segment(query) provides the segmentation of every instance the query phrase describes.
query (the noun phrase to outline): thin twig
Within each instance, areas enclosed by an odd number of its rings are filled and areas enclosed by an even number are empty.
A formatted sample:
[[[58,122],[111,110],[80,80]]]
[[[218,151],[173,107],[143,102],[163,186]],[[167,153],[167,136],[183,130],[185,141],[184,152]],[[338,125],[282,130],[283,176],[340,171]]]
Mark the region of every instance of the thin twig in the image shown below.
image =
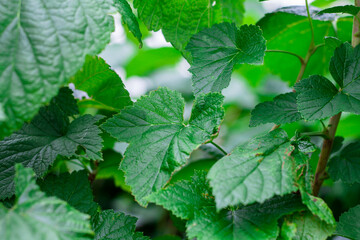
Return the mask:
[[[217,144],[215,142],[211,141],[210,143],[218,149],[225,155],[229,154],[221,147]]]

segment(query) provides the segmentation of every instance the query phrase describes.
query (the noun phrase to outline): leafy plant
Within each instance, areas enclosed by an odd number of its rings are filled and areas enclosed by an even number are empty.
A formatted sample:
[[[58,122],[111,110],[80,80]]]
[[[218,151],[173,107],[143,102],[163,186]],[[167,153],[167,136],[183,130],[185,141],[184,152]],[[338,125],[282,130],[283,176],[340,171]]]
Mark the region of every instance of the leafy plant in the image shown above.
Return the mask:
[[[330,8],[319,9],[304,2],[304,6],[287,6],[266,14],[254,25],[246,15],[244,1],[156,0],[80,0],[74,1],[0,0],[0,235],[6,240],[25,239],[186,239],[255,239],[327,239],[337,235],[359,240],[360,198],[346,205],[339,211],[332,202],[331,194],[338,195],[337,184],[344,184],[358,195],[360,179],[360,163],[359,132],[344,131],[351,126],[358,127],[360,110],[360,0],[351,5],[332,6],[334,1],[314,1],[313,5]],[[128,77],[152,75],[159,69],[174,66],[182,57],[190,64],[192,95],[163,87],[153,89],[139,98],[132,98],[119,75],[99,54],[107,45],[114,30],[113,17],[117,12],[136,43],[141,48],[133,59],[122,62]],[[142,208],[160,206],[165,213],[165,222],[170,230],[136,231],[137,218],[119,211],[119,207],[105,206],[98,191],[108,186],[104,179],[112,179],[123,194],[129,194]],[[278,78],[287,88],[270,97],[256,89],[260,102],[249,112],[229,104],[226,90],[233,87],[239,74],[250,82],[257,78],[263,88],[268,78]],[[238,145],[219,146],[239,120],[258,130],[256,136],[246,136]],[[159,29],[173,48],[149,49],[143,37]],[[341,121],[343,111],[347,118]]]

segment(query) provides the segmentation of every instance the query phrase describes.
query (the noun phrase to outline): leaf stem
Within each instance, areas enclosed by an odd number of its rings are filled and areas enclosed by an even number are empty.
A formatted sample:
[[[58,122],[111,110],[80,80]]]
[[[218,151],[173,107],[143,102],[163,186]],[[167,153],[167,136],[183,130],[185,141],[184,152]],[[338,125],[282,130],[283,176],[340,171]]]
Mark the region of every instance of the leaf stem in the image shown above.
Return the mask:
[[[326,172],[325,170],[331,153],[336,132],[341,116],[341,112],[331,117],[328,126],[328,133],[329,139],[324,140],[317,167],[315,174],[314,182],[312,188],[313,195],[316,196],[318,195],[321,187],[325,178]],[[352,42],[352,46],[354,47],[358,45],[360,41],[359,36],[355,33],[359,32],[359,22],[355,16],[353,21]],[[355,6],[360,7],[360,0],[355,0]]]
[[[310,26],[311,32],[311,40],[310,47],[313,48],[315,47],[314,32],[314,30],[312,20],[310,13],[309,7],[308,0],[305,0],[307,13],[308,18]]]
[[[302,65],[304,62],[304,58],[299,55],[295,53],[283,50],[266,50],[266,52],[282,53],[291,55],[297,57],[300,61]]]
[[[329,137],[327,134],[327,132],[303,132],[305,133],[300,133],[300,136],[316,136],[321,137],[325,139],[328,139]]]
[[[229,154],[221,147],[217,144],[215,142],[211,141],[210,143],[223,153],[225,155]]]

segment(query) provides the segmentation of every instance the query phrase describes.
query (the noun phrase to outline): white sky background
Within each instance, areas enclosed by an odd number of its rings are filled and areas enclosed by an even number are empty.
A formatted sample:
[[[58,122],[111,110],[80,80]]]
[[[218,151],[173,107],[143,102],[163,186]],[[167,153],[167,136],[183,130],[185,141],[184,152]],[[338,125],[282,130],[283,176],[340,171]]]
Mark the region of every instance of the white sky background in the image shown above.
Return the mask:
[[[268,12],[276,10],[278,8],[286,6],[299,5],[305,5],[305,0],[270,0],[262,3],[266,12]],[[314,1],[315,0],[309,0],[309,4]]]

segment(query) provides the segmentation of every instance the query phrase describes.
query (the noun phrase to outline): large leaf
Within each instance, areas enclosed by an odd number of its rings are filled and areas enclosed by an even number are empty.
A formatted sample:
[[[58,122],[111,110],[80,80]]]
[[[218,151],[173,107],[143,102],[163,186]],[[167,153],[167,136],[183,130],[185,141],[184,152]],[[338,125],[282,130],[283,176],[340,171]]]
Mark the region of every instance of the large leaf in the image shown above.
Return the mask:
[[[357,206],[353,208],[352,208],[347,212],[343,213],[340,217],[339,222],[336,229],[336,234],[353,239],[359,239],[360,237],[360,224],[359,220],[360,216],[360,205]]]
[[[360,9],[360,7],[357,7],[353,5],[346,5],[344,6],[337,6],[325,9],[319,12],[318,14],[331,13],[345,13],[350,14],[354,16],[355,16],[359,13]]]
[[[80,211],[84,213],[88,214],[92,216],[97,212],[98,205],[93,201],[93,196],[89,181],[88,176],[85,170],[81,171],[70,173],[64,173],[58,176],[54,175],[48,175],[45,179],[38,182],[41,189],[44,192],[49,196],[54,196],[65,201],[70,205]]]
[[[119,212],[119,213],[115,212],[112,210],[106,210],[101,212],[98,216],[96,216],[92,222],[93,227],[95,234],[94,240],[119,240],[117,239],[126,240],[132,240],[149,239],[144,237],[140,238],[137,231],[135,234],[136,221],[138,220],[134,217],[132,217]]]
[[[295,122],[301,119],[301,116],[297,108],[296,98],[297,94],[293,92],[282,94],[275,97],[273,101],[269,101],[258,104],[255,108],[251,113],[250,127],[254,127],[262,124],[270,123],[281,124]]]
[[[25,239],[29,240],[50,239],[58,240],[69,239],[92,239],[92,233],[89,220],[89,216],[79,212],[62,200],[54,197],[47,197],[36,184],[34,172],[28,168],[24,168],[21,164],[16,164],[16,192],[17,200],[15,205],[10,209],[5,208],[0,203],[0,234],[4,240],[14,240]]]
[[[0,17],[0,102],[3,106],[7,118],[7,122],[0,122],[0,136],[4,134],[8,135],[12,131],[20,127],[24,120],[30,120],[38,111],[41,105],[48,102],[57,92],[59,87],[66,83],[67,79],[76,73],[84,63],[86,54],[98,54],[110,40],[110,34],[113,30],[113,22],[112,17],[108,16],[100,1],[94,0],[67,0],[63,1],[51,0],[44,1],[38,0],[15,0],[13,1],[0,1],[0,8],[2,13]]]
[[[340,181],[347,183],[351,183],[351,184],[356,182],[360,183],[360,142],[355,142],[346,146],[338,155],[331,159],[328,165],[329,167],[328,172],[333,180]]]
[[[125,157],[121,164],[121,168],[125,173],[126,184],[130,186],[133,194],[140,204],[146,205],[147,201],[143,198],[160,189],[170,178],[174,171],[184,165],[191,152],[205,142],[209,140],[216,131],[222,119],[224,112],[221,106],[223,99],[222,95],[215,93],[204,95],[200,95],[195,101],[190,119],[188,124],[184,123],[183,114],[185,104],[179,93],[163,88],[159,89],[140,99],[132,106],[125,109],[102,125],[105,130],[120,141],[130,142],[125,154]]]
[[[281,50],[295,53],[305,58],[311,41],[311,31],[305,6],[292,6],[279,9],[271,13],[266,14],[257,24],[259,25],[267,42],[267,49],[274,50]],[[264,63],[272,73],[280,75],[281,79],[294,84],[301,66],[300,61],[295,57],[287,54],[277,53],[267,53],[265,57]],[[334,36],[335,32],[332,23],[335,18],[333,14],[326,14],[319,16],[315,14],[319,11],[314,8],[310,8],[314,30],[314,37],[315,45],[324,43],[324,36]],[[314,74],[325,74],[328,70],[327,66],[333,52],[327,48],[323,47],[317,50],[315,54],[311,58],[304,74],[304,78]]]
[[[81,70],[77,72],[75,76],[70,79],[71,82],[74,83],[76,89],[81,90],[86,92],[90,98],[80,101],[80,106],[91,106],[105,109],[113,111],[118,111],[126,106],[131,105],[131,101],[129,94],[124,85],[122,81],[115,71],[113,71],[110,67],[102,58],[94,56],[87,56],[85,63]]]
[[[186,48],[192,55],[193,61],[189,70],[193,75],[192,82],[195,95],[204,92],[219,92],[228,86],[230,81],[233,68],[235,64],[262,64],[266,49],[265,40],[262,36],[262,32],[257,26],[251,25],[243,25],[238,29],[235,24],[225,23],[221,23],[204,30],[193,36]]]
[[[339,91],[327,78],[317,75],[315,75],[301,81],[295,85],[295,89],[298,93],[297,102],[299,111],[304,118],[308,120],[312,120],[321,119],[332,116],[342,111],[360,114],[360,46],[353,49],[351,45],[346,42],[336,49],[330,64],[330,72],[340,88]]]
[[[262,202],[276,195],[282,195],[290,193],[298,188],[294,185],[295,177],[291,153],[294,149],[289,140],[285,131],[281,129],[277,129],[267,134],[257,137],[238,147],[229,155],[219,160],[211,169],[208,175],[213,192],[215,196],[218,209],[239,204],[248,204],[256,202]]]
[[[139,18],[145,23],[149,30],[157,31],[161,29],[167,41],[171,43],[174,47],[183,51],[191,36],[205,28],[211,27],[213,24],[220,23],[224,21],[236,21],[237,25],[241,23],[244,10],[243,4],[243,0],[236,1],[226,0],[220,0],[218,1],[212,0],[134,0],[134,6],[138,12]]]
[[[61,88],[59,95],[52,100],[50,105],[45,107],[41,108],[39,113],[31,122],[24,125],[23,128],[0,142],[0,159],[1,163],[0,168],[0,199],[10,197],[14,192],[14,185],[13,180],[15,172],[14,167],[15,163],[22,163],[24,166],[32,168],[38,176],[43,175],[54,161],[58,155],[69,157],[76,155],[77,148],[82,147],[85,151],[85,156],[89,159],[101,159],[102,138],[98,135],[102,132],[96,124],[102,117],[86,115],[77,118],[70,123],[69,117],[77,113],[77,106],[69,88]]]

